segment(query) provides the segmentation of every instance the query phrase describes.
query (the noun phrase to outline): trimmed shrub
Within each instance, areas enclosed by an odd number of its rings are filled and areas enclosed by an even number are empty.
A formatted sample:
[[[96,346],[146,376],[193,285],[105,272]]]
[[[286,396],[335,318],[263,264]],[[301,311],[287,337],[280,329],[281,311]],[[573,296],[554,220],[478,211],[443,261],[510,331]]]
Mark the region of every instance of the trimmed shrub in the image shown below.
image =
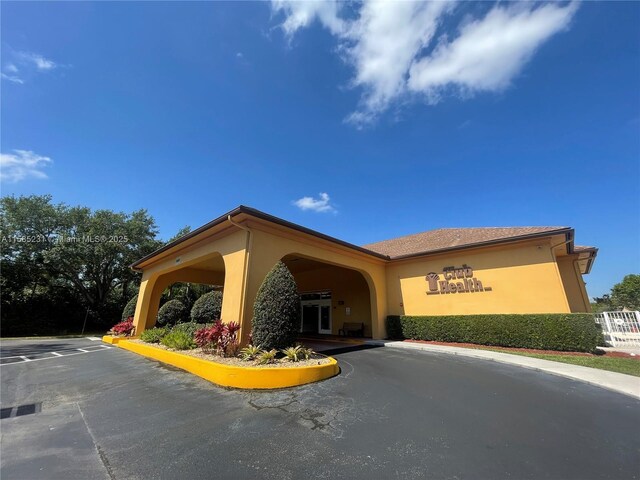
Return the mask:
[[[182,331],[188,334],[193,338],[196,331],[203,328],[207,326],[207,324],[201,324],[193,322],[186,322],[182,323],[175,324],[171,329],[171,331]]]
[[[197,323],[210,323],[220,319],[222,303],[222,292],[218,291],[212,291],[201,296],[195,301],[191,310],[191,321]]]
[[[258,292],[254,306],[254,316],[252,320],[252,342],[266,350],[286,348],[294,344],[299,330],[300,314],[300,301],[295,281],[293,276],[284,263],[278,262],[266,276]]]
[[[169,326],[188,321],[188,311],[185,305],[179,300],[171,300],[167,302],[158,310],[157,323],[162,326]]]
[[[138,295],[136,294],[128,301],[123,310],[122,315],[121,317],[123,321],[127,319],[129,317],[134,317],[138,298]]]
[[[188,333],[180,331],[171,331],[163,337],[160,341],[161,344],[173,349],[180,350],[186,350],[195,348],[195,344],[192,337]]]
[[[387,332],[390,338],[402,338],[448,342],[469,343],[484,345],[565,351],[576,351],[593,352],[602,340],[602,333],[596,324],[592,314],[497,314],[493,315],[412,316],[388,316],[387,321]]]
[[[169,332],[168,328],[164,327],[157,327],[149,329],[142,332],[140,339],[145,342],[150,343],[159,343],[165,335],[166,336]]]
[[[403,339],[402,325],[400,320],[400,316],[391,315],[386,318],[386,327],[387,337],[390,339]]]

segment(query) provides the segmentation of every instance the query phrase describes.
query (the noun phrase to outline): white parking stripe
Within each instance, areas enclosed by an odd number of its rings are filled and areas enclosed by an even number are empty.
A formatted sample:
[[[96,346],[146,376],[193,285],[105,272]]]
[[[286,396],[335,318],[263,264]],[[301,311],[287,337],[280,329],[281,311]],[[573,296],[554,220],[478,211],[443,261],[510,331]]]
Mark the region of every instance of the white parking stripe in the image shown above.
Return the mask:
[[[11,362],[2,364],[3,368],[9,365],[18,365],[23,364],[27,362],[34,362],[44,360],[50,360],[56,357],[46,357],[40,358],[30,359],[24,356],[18,356],[24,361],[18,362]],[[46,352],[49,353],[53,353],[60,357],[66,357],[84,354],[85,353],[94,353],[98,352],[105,351],[105,349],[95,349],[97,350],[72,353],[64,355],[61,355],[56,352]],[[3,359],[12,357],[2,357]],[[17,356],[12,358],[19,358]],[[112,347],[107,347],[110,349]]]
[[[63,356],[63,355],[56,352],[50,352],[52,355],[57,356]]]
[[[88,340],[93,341],[98,341],[102,340],[101,338],[97,337],[86,337]]]
[[[84,353],[89,353],[89,351],[81,348],[78,348],[77,350]]]

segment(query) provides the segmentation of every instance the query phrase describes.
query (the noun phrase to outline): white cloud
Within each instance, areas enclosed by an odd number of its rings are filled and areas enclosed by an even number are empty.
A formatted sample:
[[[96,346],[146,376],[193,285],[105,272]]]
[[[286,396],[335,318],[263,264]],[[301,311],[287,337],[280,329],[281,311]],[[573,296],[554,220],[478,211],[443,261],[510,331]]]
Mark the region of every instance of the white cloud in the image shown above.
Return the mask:
[[[302,197],[292,203],[303,211],[310,210],[317,212],[336,212],[336,209],[330,203],[330,196],[326,193],[320,193],[318,198],[316,199],[312,197]]]
[[[387,109],[390,103],[405,91],[406,73],[418,52],[432,41],[442,15],[451,9],[453,3],[441,1],[429,2],[399,1],[388,2],[380,1],[367,1],[362,6],[359,19],[352,24],[346,37],[352,45],[346,48],[348,59],[355,68],[353,84],[364,89],[359,108],[346,119],[357,125],[373,122],[379,113]]]
[[[0,74],[1,78],[18,84],[24,84],[24,81],[20,78],[14,75],[10,75],[6,74],[4,72]]]
[[[351,84],[362,89],[362,95],[357,109],[347,117],[347,121],[359,127],[374,122],[378,116],[396,102],[407,99],[416,94],[425,94],[430,103],[438,102],[451,87],[466,95],[480,91],[496,91],[509,86],[514,77],[519,73],[538,47],[556,33],[566,28],[577,9],[577,3],[570,3],[564,6],[554,3],[540,5],[532,3],[517,3],[506,6],[496,3],[482,19],[467,17],[455,36],[443,31],[443,20],[457,7],[457,2],[436,1],[432,2],[363,0],[354,4],[339,3],[334,0],[303,2],[292,0],[272,0],[272,10],[285,16],[281,27],[289,40],[297,31],[319,20],[339,41],[339,50],[344,60],[355,69]],[[354,19],[345,14],[345,5],[353,6]]]
[[[440,44],[430,56],[418,60],[411,66],[408,84],[409,90],[425,93],[431,101],[438,101],[444,88],[451,85],[466,93],[471,93],[479,91],[497,91],[507,87],[540,45],[557,32],[567,27],[577,7],[575,3],[564,7],[553,4],[548,4],[532,10],[527,9],[520,5],[516,4],[506,7],[495,7],[482,19],[466,24],[460,31],[460,35],[449,43]]]
[[[31,52],[22,51],[20,52],[16,52],[16,56],[20,59],[27,64],[29,63],[35,66],[38,70],[45,71],[50,70],[56,68],[57,64],[53,61],[42,56],[42,55]]]
[[[53,161],[48,157],[42,156],[37,154],[32,151],[22,150],[13,150],[13,153],[0,153],[0,180],[14,183],[29,177],[43,179],[48,176],[41,170]]]
[[[7,47],[7,52],[5,56],[10,58],[12,61],[5,64],[0,75],[2,79],[19,84],[24,84],[25,80],[37,73],[42,73],[51,71],[61,66],[55,62],[37,53],[22,51],[15,51]]]
[[[341,6],[337,0],[272,0],[272,9],[276,12],[283,12],[286,18],[284,22],[281,26],[288,37],[291,37],[300,28],[307,27],[317,18],[324,26],[330,30],[332,34],[341,34],[345,28],[345,22],[339,18],[338,13]]]

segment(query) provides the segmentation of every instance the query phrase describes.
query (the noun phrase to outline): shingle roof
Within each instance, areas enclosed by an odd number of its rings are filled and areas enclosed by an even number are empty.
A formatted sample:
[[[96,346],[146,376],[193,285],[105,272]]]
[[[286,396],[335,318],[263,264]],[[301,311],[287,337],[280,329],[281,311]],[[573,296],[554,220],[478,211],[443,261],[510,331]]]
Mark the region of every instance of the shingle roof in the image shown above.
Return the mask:
[[[544,227],[491,227],[469,228],[443,228],[364,245],[363,248],[394,258],[459,247],[469,246],[489,242],[512,239],[567,229],[570,227],[546,226]]]

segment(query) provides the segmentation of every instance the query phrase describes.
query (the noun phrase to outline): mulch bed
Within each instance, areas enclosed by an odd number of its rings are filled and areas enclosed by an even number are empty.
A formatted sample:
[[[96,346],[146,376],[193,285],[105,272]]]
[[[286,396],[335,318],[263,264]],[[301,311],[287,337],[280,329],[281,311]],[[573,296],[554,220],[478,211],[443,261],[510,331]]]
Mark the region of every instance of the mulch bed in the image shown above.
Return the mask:
[[[221,357],[216,355],[203,352],[201,348],[197,348],[189,350],[176,350],[160,344],[147,343],[139,339],[131,339],[130,342],[138,343],[169,351],[183,354],[217,363],[235,366],[244,367],[273,368],[279,367],[292,368],[320,365],[326,364],[330,362],[329,358],[321,354],[314,353],[311,358],[307,360],[301,360],[297,362],[290,362],[282,358],[278,358],[272,364],[260,365],[253,361],[246,361],[236,357]]]
[[[564,355],[596,357],[607,357],[611,358],[615,357],[620,358],[630,358],[640,361],[640,356],[622,352],[600,350],[602,354],[594,354],[582,352],[573,352],[549,350],[542,350],[522,348],[480,345],[467,343],[442,342],[434,341],[412,340],[408,339],[404,342],[456,347],[476,349],[490,349],[492,350],[499,349],[508,353],[509,351],[515,352],[541,354]]]

